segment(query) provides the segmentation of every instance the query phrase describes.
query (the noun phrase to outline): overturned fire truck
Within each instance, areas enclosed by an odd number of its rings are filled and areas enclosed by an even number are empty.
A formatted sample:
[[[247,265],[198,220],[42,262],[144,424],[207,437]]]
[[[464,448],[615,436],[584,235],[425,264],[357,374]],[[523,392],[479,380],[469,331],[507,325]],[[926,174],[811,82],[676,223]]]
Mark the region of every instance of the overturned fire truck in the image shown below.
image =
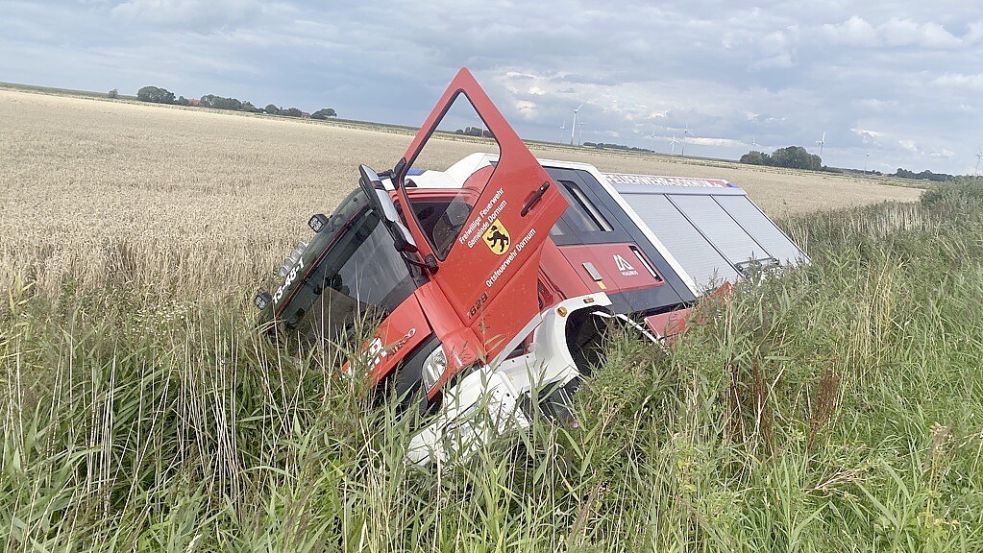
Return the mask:
[[[377,321],[373,338],[360,347],[372,386],[399,400],[402,407],[427,414],[411,443],[409,459],[420,464],[447,457],[465,435],[473,439],[490,429],[473,427],[469,417],[480,408],[501,426],[526,424],[536,414],[561,420],[569,416],[571,393],[601,358],[600,340],[612,323],[628,328],[656,342],[680,332],[695,301],[724,283],[736,281],[750,266],[785,267],[807,262],[807,257],[737,186],[722,180],[602,173],[589,164],[536,159],[465,68],[455,77],[399,161],[382,173],[361,165],[359,185],[329,217],[319,213],[309,220],[314,237],[298,246],[281,267],[282,284],[271,294],[264,291],[255,298],[265,327],[270,333],[337,342],[351,340],[359,321]],[[470,123],[478,126],[456,131],[463,142],[487,150],[468,155],[440,171],[424,148],[441,141],[442,131]],[[469,107],[470,115],[455,122],[453,105]]]

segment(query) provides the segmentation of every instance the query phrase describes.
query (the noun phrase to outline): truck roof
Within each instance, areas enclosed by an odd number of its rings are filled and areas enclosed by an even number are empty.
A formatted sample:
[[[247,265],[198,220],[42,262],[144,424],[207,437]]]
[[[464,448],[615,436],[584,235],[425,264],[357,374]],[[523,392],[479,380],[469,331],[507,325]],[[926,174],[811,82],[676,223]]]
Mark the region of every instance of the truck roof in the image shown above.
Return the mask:
[[[698,193],[710,193],[726,191],[733,191],[744,195],[744,191],[735,184],[722,179],[691,177],[660,176],[622,173],[615,173],[603,172],[602,174],[610,184],[614,185],[619,191],[625,189],[636,189],[650,192],[659,191],[667,191],[679,193],[685,190],[692,190]]]
[[[696,295],[700,295],[726,281],[734,282],[753,264],[768,266],[791,266],[809,261],[807,255],[757,206],[738,185],[724,179],[646,175],[600,171],[592,164],[559,160],[539,159],[542,166],[587,171],[594,177],[664,256]],[[412,176],[415,185],[422,188],[458,188],[474,171],[497,162],[497,155],[477,153],[464,157],[445,171],[425,171]]]

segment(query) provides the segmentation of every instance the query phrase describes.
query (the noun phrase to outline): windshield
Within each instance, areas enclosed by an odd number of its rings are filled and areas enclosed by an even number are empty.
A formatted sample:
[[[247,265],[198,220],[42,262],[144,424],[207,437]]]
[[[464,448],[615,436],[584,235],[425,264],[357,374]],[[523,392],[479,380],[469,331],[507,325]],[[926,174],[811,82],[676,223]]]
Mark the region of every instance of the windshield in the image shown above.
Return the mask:
[[[313,268],[308,278],[302,283],[282,316],[283,320],[301,330],[313,331],[322,339],[335,340],[346,337],[364,323],[370,326],[387,315],[407,298],[416,288],[416,276],[395,248],[393,239],[377,214],[370,209],[368,199],[361,190],[357,190],[345,199],[308,249]]]

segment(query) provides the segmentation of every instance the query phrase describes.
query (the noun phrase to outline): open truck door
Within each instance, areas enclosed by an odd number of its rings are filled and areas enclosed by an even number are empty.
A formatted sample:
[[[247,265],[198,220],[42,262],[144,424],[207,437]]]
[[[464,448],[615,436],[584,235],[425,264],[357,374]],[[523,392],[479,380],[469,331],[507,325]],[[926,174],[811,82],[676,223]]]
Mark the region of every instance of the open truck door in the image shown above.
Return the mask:
[[[462,69],[454,78],[393,171],[406,224],[426,265],[431,283],[435,283],[446,300],[447,312],[427,313],[435,329],[448,350],[448,368],[442,381],[467,366],[493,359],[510,343],[535,326],[541,307],[538,300],[538,276],[542,249],[551,228],[568,205],[554,182],[484,92],[468,69]],[[443,147],[460,148],[469,145],[497,148],[499,153],[470,170],[430,173],[445,179],[443,183],[427,183],[428,157],[420,153]],[[464,135],[464,140],[452,143],[439,139],[439,131]],[[424,187],[444,188],[443,200],[420,193]],[[454,121],[453,111],[462,106],[473,112]]]

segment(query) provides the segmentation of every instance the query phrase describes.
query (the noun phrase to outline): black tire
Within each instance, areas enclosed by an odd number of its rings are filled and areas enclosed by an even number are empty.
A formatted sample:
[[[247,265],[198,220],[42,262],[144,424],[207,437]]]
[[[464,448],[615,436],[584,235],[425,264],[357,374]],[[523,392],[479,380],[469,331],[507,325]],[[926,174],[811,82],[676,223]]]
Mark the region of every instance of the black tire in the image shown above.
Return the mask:
[[[566,327],[566,341],[575,365],[579,372],[585,376],[589,376],[597,368],[602,367],[606,359],[606,337],[608,332],[610,319],[604,317],[602,313],[597,311],[575,313],[568,321]]]

